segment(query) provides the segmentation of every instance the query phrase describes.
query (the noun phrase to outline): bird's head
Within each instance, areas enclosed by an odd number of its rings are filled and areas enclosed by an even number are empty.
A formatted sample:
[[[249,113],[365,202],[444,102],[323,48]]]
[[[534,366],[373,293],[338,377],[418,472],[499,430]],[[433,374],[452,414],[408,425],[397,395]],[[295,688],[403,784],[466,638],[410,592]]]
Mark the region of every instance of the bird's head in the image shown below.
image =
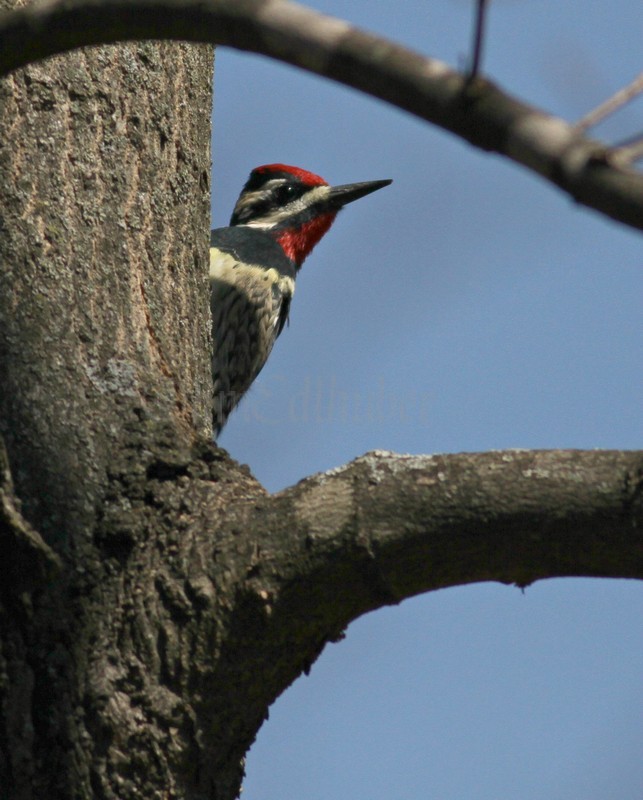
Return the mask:
[[[270,164],[254,168],[237,201],[230,222],[230,226],[246,226],[262,230],[270,234],[278,241],[286,255],[299,267],[317,243],[331,226],[339,210],[345,205],[391,183],[390,179],[335,186],[331,186],[320,176],[299,168],[282,164]]]

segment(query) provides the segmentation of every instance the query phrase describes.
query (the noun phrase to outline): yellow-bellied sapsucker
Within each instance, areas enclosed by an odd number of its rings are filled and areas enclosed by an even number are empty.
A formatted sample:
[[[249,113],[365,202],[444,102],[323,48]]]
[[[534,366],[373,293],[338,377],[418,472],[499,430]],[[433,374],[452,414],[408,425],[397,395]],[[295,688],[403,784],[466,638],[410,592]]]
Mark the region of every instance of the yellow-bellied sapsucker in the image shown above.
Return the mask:
[[[297,273],[306,257],[331,226],[339,210],[345,205],[391,183],[388,179],[332,187],[319,176],[299,168],[280,164],[270,164],[253,169],[234,208],[229,227],[211,231],[210,267],[213,352],[212,367],[214,387],[213,427],[216,439],[229,415],[260,372],[287,320]]]

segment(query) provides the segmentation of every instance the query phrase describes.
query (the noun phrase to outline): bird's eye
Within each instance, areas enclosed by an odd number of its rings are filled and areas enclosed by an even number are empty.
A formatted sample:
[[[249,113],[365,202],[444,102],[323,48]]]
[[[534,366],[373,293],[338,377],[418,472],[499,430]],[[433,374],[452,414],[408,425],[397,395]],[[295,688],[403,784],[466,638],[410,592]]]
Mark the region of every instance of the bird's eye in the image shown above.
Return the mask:
[[[281,204],[287,203],[295,197],[297,193],[295,187],[290,184],[284,184],[278,188],[276,193],[277,201]]]

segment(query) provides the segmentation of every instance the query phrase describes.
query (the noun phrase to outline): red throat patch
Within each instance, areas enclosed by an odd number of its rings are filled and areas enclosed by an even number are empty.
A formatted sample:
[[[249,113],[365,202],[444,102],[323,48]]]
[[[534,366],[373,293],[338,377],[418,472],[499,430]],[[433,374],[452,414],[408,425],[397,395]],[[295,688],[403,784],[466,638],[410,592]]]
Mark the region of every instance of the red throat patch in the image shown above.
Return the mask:
[[[296,263],[298,268],[331,226],[338,212],[330,212],[321,215],[295,229],[289,229],[279,232],[277,239],[287,257]]]

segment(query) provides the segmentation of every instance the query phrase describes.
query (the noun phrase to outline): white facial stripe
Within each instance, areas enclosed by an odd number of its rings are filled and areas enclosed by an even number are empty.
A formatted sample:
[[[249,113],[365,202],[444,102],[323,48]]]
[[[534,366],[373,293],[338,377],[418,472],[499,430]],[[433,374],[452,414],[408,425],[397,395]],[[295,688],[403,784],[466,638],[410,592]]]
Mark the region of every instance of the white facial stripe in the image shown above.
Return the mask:
[[[327,185],[323,185],[314,188],[308,191],[301,197],[294,200],[282,208],[276,211],[272,211],[269,216],[253,220],[247,222],[248,227],[261,228],[271,228],[283,220],[294,216],[303,211],[310,206],[328,197],[331,187]],[[249,197],[254,202],[263,192],[257,192]]]
[[[248,206],[252,206],[264,196],[264,190],[256,190],[258,191],[244,193],[238,200],[234,210],[237,214],[239,210]]]
[[[254,205],[258,201],[267,196],[276,188],[286,183],[286,178],[275,178],[270,180],[259,189],[252,192],[244,193],[239,199],[235,207],[235,211]]]

